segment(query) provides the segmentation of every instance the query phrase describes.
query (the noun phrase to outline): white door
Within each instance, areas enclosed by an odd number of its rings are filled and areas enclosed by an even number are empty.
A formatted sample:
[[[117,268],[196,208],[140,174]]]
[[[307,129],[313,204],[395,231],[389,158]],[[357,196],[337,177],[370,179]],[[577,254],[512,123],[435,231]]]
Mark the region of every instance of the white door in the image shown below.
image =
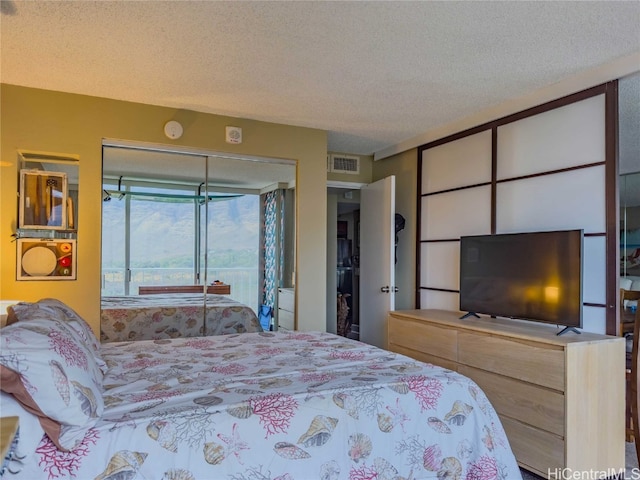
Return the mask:
[[[395,261],[395,176],[390,176],[361,188],[360,237],[360,312],[359,319],[360,341],[383,348],[387,346],[387,313],[394,309],[395,287],[394,265]]]

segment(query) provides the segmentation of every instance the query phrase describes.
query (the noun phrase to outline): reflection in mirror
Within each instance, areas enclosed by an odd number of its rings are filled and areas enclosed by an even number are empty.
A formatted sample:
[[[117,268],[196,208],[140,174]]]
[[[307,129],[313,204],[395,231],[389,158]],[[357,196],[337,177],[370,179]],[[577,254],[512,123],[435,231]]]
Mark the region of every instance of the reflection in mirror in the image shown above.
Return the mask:
[[[621,226],[620,235],[621,241],[620,248],[621,262],[620,269],[622,277],[631,276],[640,276],[640,172],[631,174],[621,175],[620,180],[620,214]]]
[[[640,276],[640,134],[640,72],[620,79],[618,87],[619,95],[619,193],[620,215],[620,273],[621,277],[632,276]]]
[[[148,338],[148,335],[185,336],[220,333],[215,330],[224,327],[212,325],[208,312],[191,326],[188,318],[166,317],[166,292],[186,303],[187,292],[194,292],[201,309],[203,297],[209,313],[214,302],[228,309],[215,315],[241,332],[249,316],[255,317],[259,305],[274,299],[269,293],[282,286],[287,271],[293,272],[293,236],[286,245],[282,234],[269,237],[276,227],[264,222],[269,216],[269,196],[294,198],[295,163],[284,161],[271,162],[253,159],[229,158],[222,156],[125,148],[117,146],[105,146],[103,150],[102,309],[102,341]],[[152,332],[116,325],[123,302],[136,305],[154,303],[157,309]],[[277,232],[292,228],[294,216],[293,204],[283,202],[278,208]],[[244,320],[230,321],[229,315],[244,316]],[[148,309],[140,318],[153,315]],[[208,295],[202,296],[206,285]]]

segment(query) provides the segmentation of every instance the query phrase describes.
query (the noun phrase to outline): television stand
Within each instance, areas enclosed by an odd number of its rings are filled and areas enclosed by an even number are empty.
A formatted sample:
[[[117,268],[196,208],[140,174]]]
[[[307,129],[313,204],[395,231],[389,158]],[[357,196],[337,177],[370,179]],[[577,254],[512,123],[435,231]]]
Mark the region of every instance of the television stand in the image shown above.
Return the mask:
[[[477,313],[473,312],[467,312],[466,314],[458,318],[461,319],[465,319],[472,316],[477,318],[481,318]]]
[[[581,335],[557,335],[555,325],[486,317],[470,320],[458,319],[465,312],[436,310],[398,310],[389,312],[387,346],[389,350],[455,371],[473,379],[484,392],[499,415],[509,441],[520,466],[544,478],[549,478],[549,472],[578,471],[617,471],[625,466],[624,417],[625,373],[625,341],[623,337],[596,334],[585,330]]]
[[[565,333],[572,331],[577,334],[581,334],[582,332],[577,329],[577,328],[569,326],[566,327],[556,334],[558,336],[562,335]]]

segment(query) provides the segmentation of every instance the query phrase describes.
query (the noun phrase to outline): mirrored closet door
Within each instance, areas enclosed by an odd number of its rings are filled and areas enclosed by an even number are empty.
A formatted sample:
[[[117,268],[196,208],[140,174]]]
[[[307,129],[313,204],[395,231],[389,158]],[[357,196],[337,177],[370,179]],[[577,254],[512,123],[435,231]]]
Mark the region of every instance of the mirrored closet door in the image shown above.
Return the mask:
[[[295,197],[295,163],[254,158],[231,158],[223,155],[188,151],[169,151],[162,148],[146,148],[117,143],[103,147],[102,282],[101,332],[103,341],[115,341],[207,335],[251,331],[256,321],[260,305],[266,304],[275,312],[277,308],[275,291],[286,282],[293,282],[294,236],[286,237],[285,232],[293,230],[294,209],[283,199]]]

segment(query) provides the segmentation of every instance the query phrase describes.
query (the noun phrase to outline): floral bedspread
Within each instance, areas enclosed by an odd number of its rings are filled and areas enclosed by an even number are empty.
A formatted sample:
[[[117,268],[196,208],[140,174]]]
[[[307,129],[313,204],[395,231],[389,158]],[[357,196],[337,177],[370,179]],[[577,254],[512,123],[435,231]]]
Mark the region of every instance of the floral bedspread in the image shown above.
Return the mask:
[[[203,322],[205,308],[202,294],[156,294],[152,295],[103,297],[101,309],[101,343],[137,340],[145,340],[252,332],[257,332],[262,330],[256,315],[250,307],[222,295],[207,294],[206,319],[206,331]]]
[[[103,344],[102,354],[110,368],[104,379],[105,412],[100,422],[89,432],[79,449],[67,453],[59,452],[44,438],[37,450],[37,456],[15,479],[75,478],[104,480],[127,479],[203,480],[208,479],[352,479],[512,479],[522,478],[498,417],[482,391],[473,382],[457,373],[328,333],[264,332],[208,337]]]

